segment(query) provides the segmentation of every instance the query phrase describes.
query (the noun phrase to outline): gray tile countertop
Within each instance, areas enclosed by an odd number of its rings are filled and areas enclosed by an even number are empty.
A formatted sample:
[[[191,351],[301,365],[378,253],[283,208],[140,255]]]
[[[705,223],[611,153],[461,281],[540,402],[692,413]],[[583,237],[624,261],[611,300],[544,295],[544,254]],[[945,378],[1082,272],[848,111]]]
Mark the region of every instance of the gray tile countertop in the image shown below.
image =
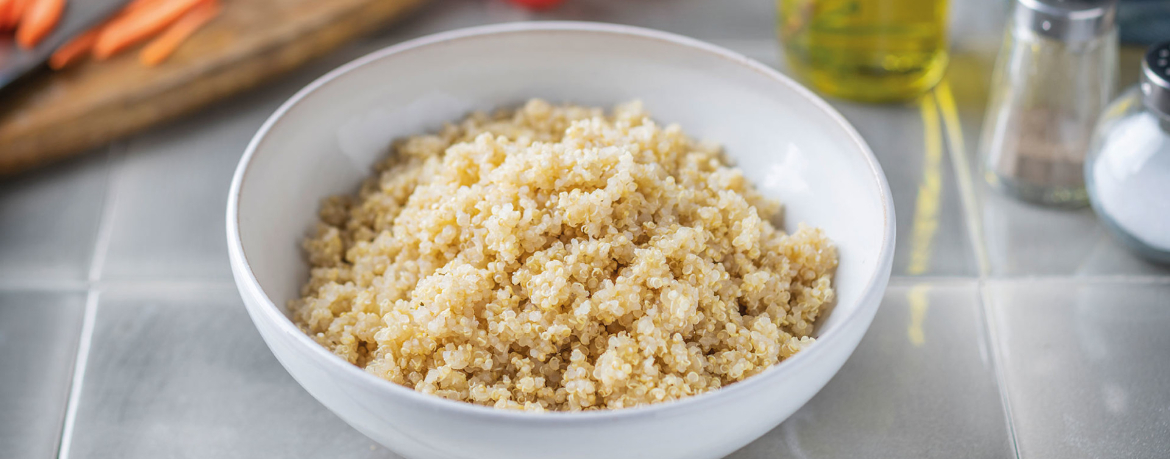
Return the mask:
[[[515,9],[500,0],[438,0],[402,23],[251,92],[62,164],[0,182],[0,458],[105,458],[396,457],[341,422],[300,388],[273,358],[250,323],[232,284],[223,234],[223,208],[232,171],[252,133],[285,98],[327,70],[370,51],[419,35],[484,23],[534,19],[570,19],[625,23],[677,32],[724,46],[784,70],[774,32],[774,0],[570,0],[555,12],[534,14]],[[871,457],[1024,458],[1167,457],[1170,444],[1170,270],[1134,258],[1108,236],[1090,210],[1050,210],[1019,203],[988,189],[973,171],[991,65],[999,45],[1005,2],[953,1],[954,57],[946,81],[914,103],[877,106],[831,101],[866,137],[888,176],[897,209],[898,238],[893,280],[871,329],[844,368],[810,403],[775,430],[731,456],[737,459]]]

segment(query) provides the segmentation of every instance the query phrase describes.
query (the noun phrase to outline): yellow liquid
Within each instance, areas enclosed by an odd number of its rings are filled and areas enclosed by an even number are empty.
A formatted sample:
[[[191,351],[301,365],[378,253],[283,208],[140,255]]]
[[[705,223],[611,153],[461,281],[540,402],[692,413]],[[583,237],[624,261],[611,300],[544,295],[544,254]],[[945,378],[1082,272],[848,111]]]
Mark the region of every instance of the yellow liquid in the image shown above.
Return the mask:
[[[779,28],[788,63],[793,72],[824,95],[870,102],[885,102],[911,99],[928,91],[942,78],[947,62],[947,0],[778,0]]]

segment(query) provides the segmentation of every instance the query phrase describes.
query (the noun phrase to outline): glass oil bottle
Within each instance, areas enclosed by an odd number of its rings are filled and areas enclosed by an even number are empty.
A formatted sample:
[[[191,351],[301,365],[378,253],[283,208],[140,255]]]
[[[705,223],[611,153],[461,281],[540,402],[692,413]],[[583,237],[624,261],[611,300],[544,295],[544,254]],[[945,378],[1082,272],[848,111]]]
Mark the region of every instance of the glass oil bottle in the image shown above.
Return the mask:
[[[912,99],[931,89],[942,77],[948,61],[947,44],[947,0],[778,0],[779,31],[789,67],[800,78],[821,93],[830,96],[869,102],[886,102]]]

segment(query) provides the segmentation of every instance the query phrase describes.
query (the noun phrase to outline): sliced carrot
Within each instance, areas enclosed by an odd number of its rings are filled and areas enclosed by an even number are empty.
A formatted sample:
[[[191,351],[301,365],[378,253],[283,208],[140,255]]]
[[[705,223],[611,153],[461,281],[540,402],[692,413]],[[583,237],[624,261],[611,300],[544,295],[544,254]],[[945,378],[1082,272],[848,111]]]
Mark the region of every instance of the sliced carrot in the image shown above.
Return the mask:
[[[161,0],[132,0],[123,7],[119,12],[121,14],[127,14],[135,11],[145,6],[148,6],[153,3],[159,2]]]
[[[111,18],[97,25],[58,48],[50,57],[48,62],[50,67],[56,70],[62,69],[83,58],[86,54],[91,52],[99,34],[114,18],[120,18],[137,9],[152,2],[156,2],[160,0],[132,0],[115,13]]]
[[[200,28],[219,14],[221,10],[221,6],[218,0],[207,0],[192,9],[179,19],[142,49],[140,56],[141,63],[151,67],[157,65],[165,60],[189,37]]]
[[[50,33],[60,19],[65,7],[65,0],[33,0],[25,9],[22,14],[16,35],[16,41],[23,49],[31,49]]]
[[[4,17],[0,17],[0,23],[4,28],[11,29],[15,29],[19,23],[31,0],[11,0],[10,3],[4,13]]]
[[[99,59],[106,59],[123,50],[154,35],[167,27],[190,10],[205,0],[158,0],[153,2],[149,2],[122,16],[114,18],[100,33],[94,46],[94,56]]]
[[[7,24],[7,19],[10,10],[13,6],[14,0],[0,0],[0,31],[6,31],[12,28]]]
[[[48,62],[50,67],[56,70],[61,69],[80,59],[91,50],[102,27],[98,26],[74,38],[70,41],[58,48],[50,57]]]

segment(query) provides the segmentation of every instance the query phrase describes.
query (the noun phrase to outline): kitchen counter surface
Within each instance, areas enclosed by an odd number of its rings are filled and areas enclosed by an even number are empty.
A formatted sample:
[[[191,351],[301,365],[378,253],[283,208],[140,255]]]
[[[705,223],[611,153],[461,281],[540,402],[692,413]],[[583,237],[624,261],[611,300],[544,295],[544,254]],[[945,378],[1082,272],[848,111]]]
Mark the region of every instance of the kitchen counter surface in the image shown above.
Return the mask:
[[[118,142],[75,160],[0,182],[0,458],[391,458],[398,457],[356,432],[312,399],[277,363],[249,321],[232,282],[224,236],[224,205],[232,172],[248,140],[268,115],[296,90],[332,68],[368,52],[413,37],[476,24],[532,19],[569,19],[625,23],[677,32],[724,46],[783,70],[770,0],[570,0],[554,13],[527,13],[495,0],[439,0],[381,34],[344,48],[292,74],[180,120]],[[922,99],[901,105],[866,105],[831,100],[867,139],[889,178],[897,211],[898,235],[893,277],[873,326],[843,369],[810,403],[770,433],[731,456],[736,459],[873,457],[1024,458],[1166,457],[1170,442],[1170,270],[1140,261],[1112,240],[1090,210],[1052,210],[1019,203],[988,189],[972,171],[991,67],[1001,39],[1006,2],[953,1],[953,58],[946,81]],[[1125,50],[1122,62],[1133,69],[1138,51]]]

